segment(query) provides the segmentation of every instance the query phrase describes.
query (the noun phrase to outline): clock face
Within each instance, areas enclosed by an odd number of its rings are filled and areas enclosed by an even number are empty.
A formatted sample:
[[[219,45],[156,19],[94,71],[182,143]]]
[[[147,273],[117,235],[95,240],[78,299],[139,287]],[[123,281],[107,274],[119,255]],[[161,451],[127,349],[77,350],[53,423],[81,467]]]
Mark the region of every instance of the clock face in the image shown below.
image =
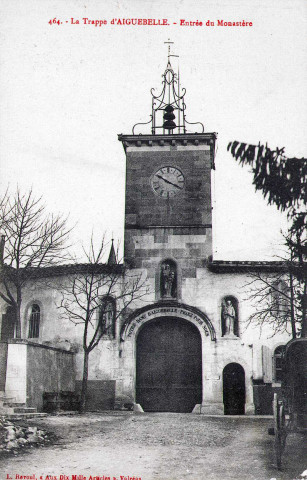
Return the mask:
[[[163,198],[171,198],[178,194],[179,192],[183,190],[185,181],[184,177],[182,173],[178,168],[170,166],[164,166],[154,173],[151,179],[151,184],[153,189],[155,193]]]

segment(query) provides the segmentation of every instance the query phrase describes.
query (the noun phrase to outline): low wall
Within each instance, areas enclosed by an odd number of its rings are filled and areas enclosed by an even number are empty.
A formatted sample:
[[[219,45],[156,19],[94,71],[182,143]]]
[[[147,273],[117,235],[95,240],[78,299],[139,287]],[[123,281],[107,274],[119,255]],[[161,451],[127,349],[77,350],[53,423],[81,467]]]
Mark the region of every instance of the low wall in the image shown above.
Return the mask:
[[[43,393],[46,392],[75,391],[75,353],[49,346],[20,339],[15,339],[8,342],[7,374],[6,383],[6,393],[10,396],[15,397],[18,402],[26,403],[30,407],[34,407],[41,411],[43,407]]]
[[[27,345],[19,342],[8,340],[7,361],[7,365],[5,389],[6,396],[11,397],[17,402],[26,404],[27,398],[27,391],[26,387],[27,379],[27,364],[26,359],[27,349]]]
[[[75,376],[74,353],[42,345],[28,344],[27,347],[27,406],[36,408],[41,412],[43,405],[43,393],[48,392],[75,391]]]

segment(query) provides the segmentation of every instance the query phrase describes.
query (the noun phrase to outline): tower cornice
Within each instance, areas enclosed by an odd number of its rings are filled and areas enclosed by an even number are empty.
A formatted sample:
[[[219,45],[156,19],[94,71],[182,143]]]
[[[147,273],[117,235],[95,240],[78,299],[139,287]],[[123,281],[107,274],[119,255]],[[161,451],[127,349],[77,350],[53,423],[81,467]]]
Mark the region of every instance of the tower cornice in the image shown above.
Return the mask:
[[[208,145],[214,147],[217,136],[216,132],[210,133],[194,133],[159,135],[144,134],[136,135],[132,135],[118,134],[118,140],[122,142],[125,152],[128,146],[138,147],[169,146],[187,146],[192,145],[196,146],[201,145]]]

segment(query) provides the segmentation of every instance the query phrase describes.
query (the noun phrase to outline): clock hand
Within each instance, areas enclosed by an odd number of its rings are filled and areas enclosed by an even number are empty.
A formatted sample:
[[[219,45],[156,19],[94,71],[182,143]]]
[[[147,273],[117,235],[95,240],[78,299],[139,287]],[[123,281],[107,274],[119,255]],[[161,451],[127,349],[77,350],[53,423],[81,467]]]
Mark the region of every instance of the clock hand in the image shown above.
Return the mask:
[[[180,187],[176,184],[175,184],[172,182],[166,179],[158,174],[156,176],[161,179],[165,182],[169,184],[174,186],[175,187],[179,189],[182,189],[182,187]]]

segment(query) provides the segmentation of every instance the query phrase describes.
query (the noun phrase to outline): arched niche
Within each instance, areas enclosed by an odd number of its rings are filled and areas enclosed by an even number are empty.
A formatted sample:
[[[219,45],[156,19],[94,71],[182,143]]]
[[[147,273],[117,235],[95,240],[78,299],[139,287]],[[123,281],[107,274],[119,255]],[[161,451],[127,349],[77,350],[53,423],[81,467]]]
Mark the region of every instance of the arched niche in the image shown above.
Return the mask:
[[[229,338],[239,337],[239,316],[238,301],[236,297],[230,295],[223,297],[221,307],[221,327],[222,337]]]
[[[115,299],[111,296],[106,296],[101,299],[101,303],[98,312],[98,318],[100,333],[103,337],[111,339],[115,339],[116,327],[116,303]]]
[[[166,300],[177,299],[178,295],[178,273],[177,264],[174,260],[170,259],[166,259],[161,262],[159,269],[159,288],[160,298]]]

